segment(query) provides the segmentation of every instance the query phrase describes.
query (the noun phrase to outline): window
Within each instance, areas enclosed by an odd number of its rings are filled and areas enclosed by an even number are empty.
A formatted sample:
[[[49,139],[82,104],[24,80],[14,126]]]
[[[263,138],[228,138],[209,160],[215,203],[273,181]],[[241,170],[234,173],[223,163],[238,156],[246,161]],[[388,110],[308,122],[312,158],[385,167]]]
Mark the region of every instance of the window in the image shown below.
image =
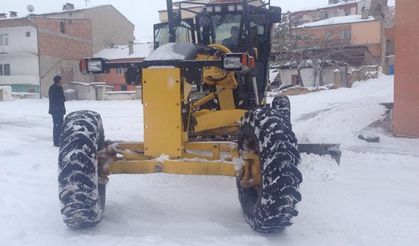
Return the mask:
[[[31,32],[27,31],[26,33],[26,37],[30,37],[31,36]]]
[[[239,45],[240,37],[234,38],[232,38],[232,29],[233,27],[237,28],[238,31],[240,26],[242,16],[239,14],[228,14],[226,15],[216,15],[212,16],[212,21],[214,28],[215,39],[215,43],[219,44],[223,44],[225,40],[230,39],[231,39],[232,45],[236,46]]]
[[[10,68],[10,64],[0,64],[0,76],[9,76],[11,75]]]
[[[4,69],[4,75],[6,76],[10,76],[11,75],[10,70],[10,64],[5,64],[3,65]]]
[[[116,68],[116,73],[119,74],[125,74],[125,69],[123,68]]]
[[[0,46],[8,46],[9,44],[9,34],[7,33],[0,33]]]
[[[340,33],[340,38],[343,40],[347,40],[351,39],[351,31],[349,30],[345,30],[341,32]]]
[[[163,23],[158,26],[156,25],[154,32],[155,42],[155,46],[156,48],[168,43],[169,43],[169,28],[167,23]],[[187,22],[183,21],[182,21],[180,26],[176,27],[176,43],[189,43],[192,41],[191,34],[190,29],[189,31],[190,26]]]
[[[60,29],[61,33],[65,33],[65,22],[61,21],[63,22],[60,22]]]
[[[332,40],[332,33],[330,32],[326,32],[325,35],[325,40],[328,41]]]

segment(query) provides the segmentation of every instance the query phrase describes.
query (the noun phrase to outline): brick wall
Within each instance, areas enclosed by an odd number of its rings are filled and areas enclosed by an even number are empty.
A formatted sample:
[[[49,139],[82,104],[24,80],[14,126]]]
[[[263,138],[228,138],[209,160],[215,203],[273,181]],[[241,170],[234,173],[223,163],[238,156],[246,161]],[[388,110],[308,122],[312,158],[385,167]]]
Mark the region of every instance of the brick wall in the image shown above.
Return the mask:
[[[38,27],[38,39],[40,55],[43,56],[58,57],[63,59],[78,60],[84,57],[92,56],[93,51],[92,48],[92,30],[90,20],[74,20],[51,18],[45,18],[42,17],[33,19],[33,23]]]
[[[303,41],[298,45],[313,47],[338,47],[361,46],[366,46],[374,57],[378,59],[382,57],[381,30],[381,26],[379,21],[371,21],[367,22],[362,22],[347,24],[339,24],[305,28],[298,31],[300,35],[304,35],[309,36],[308,41]],[[343,37],[343,32],[348,32],[349,36]],[[328,34],[329,40],[324,39]]]
[[[127,85],[125,81],[125,76],[122,70],[118,74],[117,69],[112,69],[111,68],[110,73],[95,76],[95,81],[98,82],[104,82],[108,85],[114,86],[114,91],[118,91],[123,89],[121,88],[126,86],[126,90],[131,91],[135,91],[137,86],[133,85]],[[143,59],[139,59],[133,58],[135,59],[122,59],[112,60],[112,62],[138,62],[142,60]]]
[[[340,35],[344,31],[351,31],[351,25],[335,25],[331,26],[324,26],[308,28],[299,30],[298,33],[309,37],[308,41],[301,42],[300,45],[309,46],[335,46],[350,45],[350,39],[342,39]],[[329,33],[330,37],[330,40],[325,40],[326,33]]]
[[[82,75],[79,71],[78,66],[79,60],[86,57],[92,57],[93,53],[92,30],[91,21],[86,19],[51,18],[39,17],[35,17],[30,20],[37,26],[38,32],[38,42],[40,58],[41,93],[46,97],[49,86],[52,84],[52,80],[55,75],[59,75],[63,77],[64,87],[69,87],[69,82],[76,81],[90,81],[89,76]]]
[[[31,25],[31,22],[26,18],[22,18],[18,19],[1,19],[0,22],[0,27],[11,27],[22,26],[26,26]]]
[[[395,41],[396,45],[395,84],[395,96],[393,120],[393,124],[394,134],[398,136],[413,137],[419,137],[419,71],[418,67],[419,47],[419,26],[417,10],[419,9],[419,1],[415,0],[398,0],[396,6],[396,22]]]
[[[93,56],[92,27],[91,21],[87,19],[49,18],[42,16],[29,16],[31,17],[8,19],[0,20],[0,27],[34,26],[37,30],[38,57],[39,65],[40,91],[43,96],[47,96],[48,87],[52,84],[52,78],[56,75],[61,75],[65,84],[72,81],[90,81],[89,76],[84,76],[79,72],[78,65],[80,59]]]
[[[348,13],[351,15],[357,14],[360,10],[358,8],[358,4],[356,3],[349,3],[351,4],[340,5],[327,7],[318,9],[314,9],[305,11],[300,11],[292,13],[293,16],[297,22],[297,23],[302,24],[306,22],[311,22],[318,21],[320,20],[338,16],[344,16]]]

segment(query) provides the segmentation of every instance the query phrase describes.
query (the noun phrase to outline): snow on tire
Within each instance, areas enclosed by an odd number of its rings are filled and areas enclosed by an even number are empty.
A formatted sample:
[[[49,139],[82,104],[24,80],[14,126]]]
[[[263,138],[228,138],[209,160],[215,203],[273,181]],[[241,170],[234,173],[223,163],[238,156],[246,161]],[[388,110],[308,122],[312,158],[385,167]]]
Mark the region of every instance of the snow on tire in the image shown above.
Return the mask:
[[[102,122],[100,115],[91,111],[78,111],[68,115],[65,119],[61,135],[59,155],[59,174],[58,178],[59,186],[59,197],[61,204],[61,212],[65,223],[71,228],[87,228],[95,226],[101,219],[105,204],[105,200],[106,184],[99,183],[98,169],[97,152],[104,147],[104,134]]]
[[[296,204],[301,200],[301,195],[298,190],[299,186],[302,181],[302,175],[296,166],[300,163],[300,157],[297,147],[296,137],[292,131],[286,109],[279,110],[278,108],[260,108],[246,113],[242,119],[238,138],[240,150],[252,150],[259,154],[260,158],[262,181],[259,191],[253,187],[249,188],[242,187],[240,183],[240,178],[237,179],[237,184],[239,195],[239,199],[247,221],[252,228],[259,232],[277,232],[282,231],[288,226],[292,225],[292,218],[298,215],[296,208]]]

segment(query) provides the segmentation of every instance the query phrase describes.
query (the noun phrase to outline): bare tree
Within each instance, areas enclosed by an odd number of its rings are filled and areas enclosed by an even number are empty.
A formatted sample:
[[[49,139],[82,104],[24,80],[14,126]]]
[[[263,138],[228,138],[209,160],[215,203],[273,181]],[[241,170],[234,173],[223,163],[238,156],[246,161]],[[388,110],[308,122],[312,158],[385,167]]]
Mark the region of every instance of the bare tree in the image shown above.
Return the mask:
[[[302,45],[309,37],[305,35],[298,31],[297,23],[290,12],[285,12],[282,17],[282,21],[274,27],[273,34],[273,39],[272,46],[274,51],[280,55],[282,62],[286,61],[288,63],[295,64],[298,74],[299,80],[302,86],[304,86],[303,79],[301,75],[301,70],[305,65],[304,49]]]
[[[324,71],[327,66],[343,66],[347,67],[351,59],[351,55],[347,47],[350,47],[350,31],[345,33],[340,30],[333,30],[320,37],[310,33],[303,28],[298,26],[291,13],[288,12],[283,14],[282,21],[273,29],[273,41],[272,43],[273,51],[279,54],[281,65],[286,63],[290,64],[297,69],[299,81],[303,87],[304,83],[301,73],[303,68],[310,67],[314,69],[314,86],[324,86]]]

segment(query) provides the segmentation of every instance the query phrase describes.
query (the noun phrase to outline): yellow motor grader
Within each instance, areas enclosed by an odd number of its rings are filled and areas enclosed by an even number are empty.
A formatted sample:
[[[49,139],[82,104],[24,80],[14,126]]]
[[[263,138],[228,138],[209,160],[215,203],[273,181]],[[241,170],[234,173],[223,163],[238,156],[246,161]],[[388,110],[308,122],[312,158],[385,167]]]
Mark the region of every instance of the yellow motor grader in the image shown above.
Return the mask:
[[[214,175],[235,177],[240,201],[246,220],[253,229],[259,232],[276,232],[284,230],[298,213],[295,206],[302,198],[298,190],[303,177],[298,168],[300,157],[297,143],[290,121],[290,102],[287,97],[276,97],[270,106],[266,103],[265,92],[268,81],[268,65],[271,49],[271,27],[281,19],[281,8],[270,6],[270,1],[231,0],[223,1],[187,1],[175,3],[175,9],[171,0],[167,0],[168,22],[155,25],[155,50],[145,61],[132,63],[115,63],[99,58],[83,59],[80,63],[81,71],[88,74],[106,73],[115,68],[125,68],[127,84],[142,85],[142,102],[144,110],[144,142],[118,142],[106,141],[100,115],[91,111],[80,111],[69,114],[65,120],[61,137],[59,157],[59,197],[64,221],[70,228],[86,228],[94,226],[101,220],[105,204],[105,188],[111,174],[143,174],[160,173],[190,175]],[[192,18],[182,18],[183,13],[193,13]]]

